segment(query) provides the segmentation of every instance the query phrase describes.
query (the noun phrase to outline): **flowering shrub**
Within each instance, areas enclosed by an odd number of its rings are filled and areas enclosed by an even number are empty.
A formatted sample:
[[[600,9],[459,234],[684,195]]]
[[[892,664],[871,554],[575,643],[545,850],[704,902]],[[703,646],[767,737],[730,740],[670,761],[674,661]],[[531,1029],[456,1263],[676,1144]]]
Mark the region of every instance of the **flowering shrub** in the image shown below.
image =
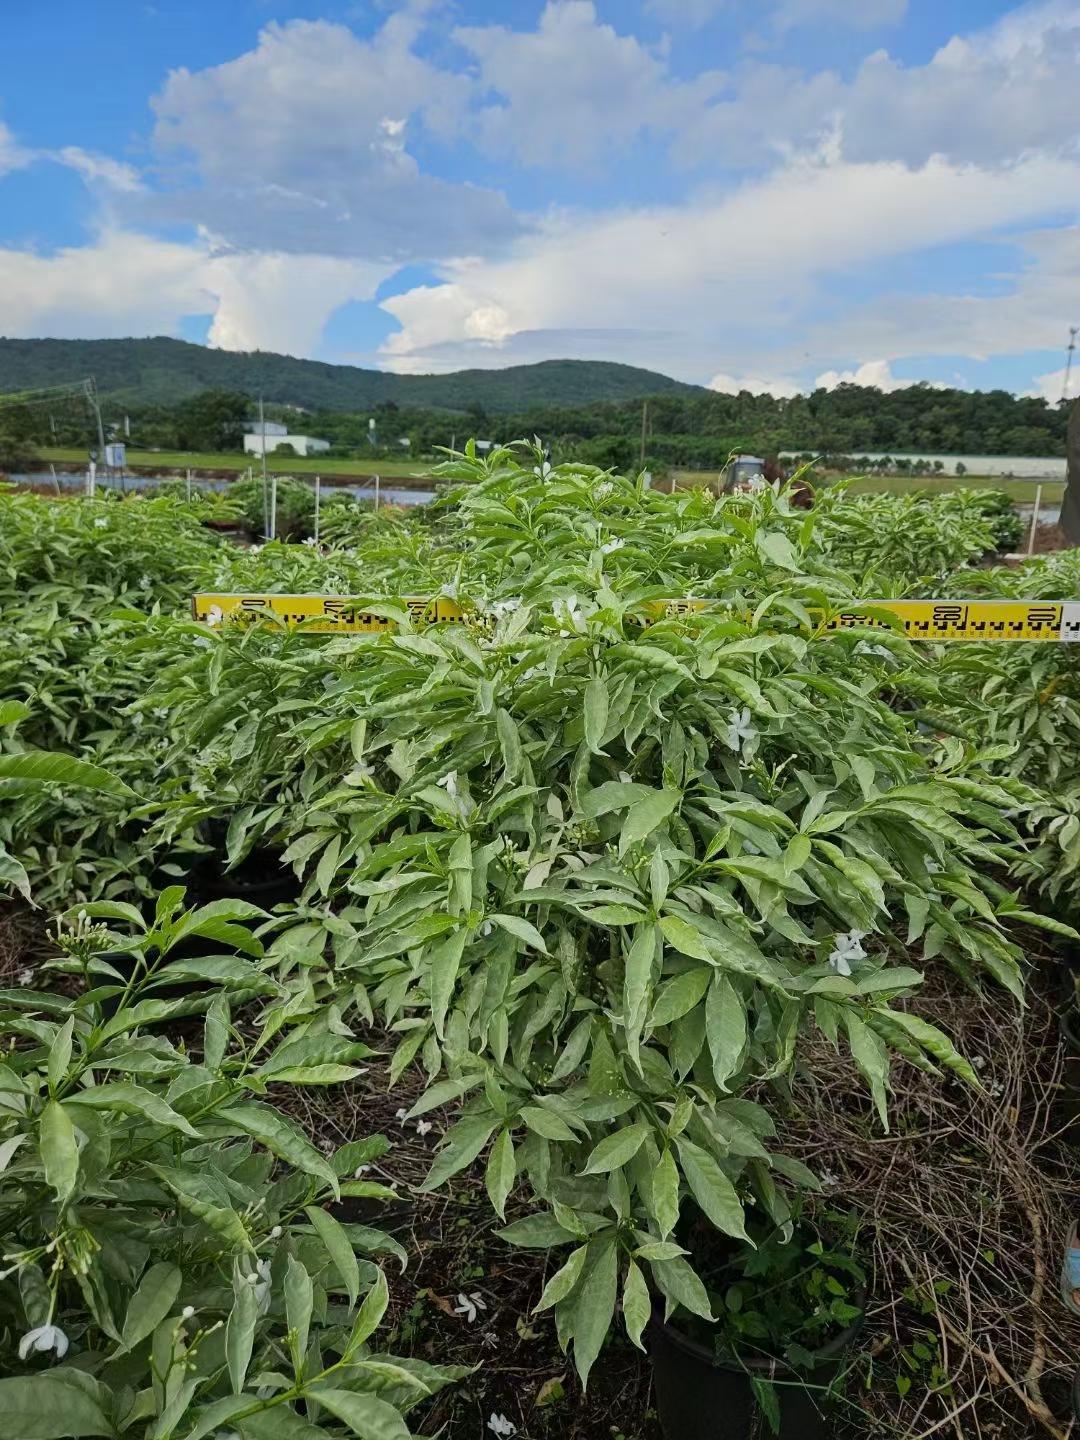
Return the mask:
[[[237,848],[271,834],[307,883],[296,926],[282,918],[277,942],[302,948],[316,995],[343,995],[400,1036],[393,1073],[419,1058],[433,1082],[410,1118],[452,1101],[463,1106],[427,1179],[433,1188],[485,1154],[487,1192],[500,1215],[512,1188],[527,1182],[540,1211],[502,1232],[512,1245],[573,1247],[542,1297],[586,1377],[613,1319],[619,1294],[630,1337],[640,1344],[650,1283],[674,1305],[709,1315],[704,1288],[671,1235],[689,1196],[721,1231],[742,1237],[747,1205],[785,1224],[790,1186],[813,1186],[814,1176],[775,1147],[768,1109],[746,1092],[791,1070],[799,1034],[810,1025],[850,1053],[887,1119],[890,1051],[975,1078],[946,1036],[904,1008],[922,974],[907,963],[908,947],[1021,992],[1020,954],[1001,924],[1019,906],[984,875],[1014,858],[1017,835],[1005,813],[1028,802],[1023,787],[990,779],[978,751],[931,740],[893,707],[891,674],[866,647],[870,633],[823,634],[813,612],[846,601],[851,587],[815,549],[814,522],[767,489],[749,498],[659,497],[618,479],[559,471],[539,480],[498,454],[459,498],[451,525],[463,528],[455,592],[477,623],[414,633],[403,611],[396,632],[326,642],[221,630],[170,696],[178,726],[206,739],[202,673],[213,676],[215,733],[200,790],[235,806]],[[695,614],[649,610],[660,599],[690,593],[712,597],[713,607]],[[874,634],[873,647],[906,664],[907,641]]]

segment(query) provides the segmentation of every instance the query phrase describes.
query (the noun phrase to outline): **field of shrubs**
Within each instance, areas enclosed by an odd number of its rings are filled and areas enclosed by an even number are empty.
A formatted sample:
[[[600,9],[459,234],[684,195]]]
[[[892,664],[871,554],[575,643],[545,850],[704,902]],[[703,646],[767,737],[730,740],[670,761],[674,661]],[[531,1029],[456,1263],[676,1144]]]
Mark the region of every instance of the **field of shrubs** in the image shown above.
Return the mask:
[[[748,495],[665,494],[588,466],[550,467],[519,449],[443,465],[440,500],[413,513],[333,505],[314,545],[302,513],[285,540],[238,546],[203,523],[222,506],[176,496],[60,500],[0,490],[0,1369],[0,1437],[255,1440],[598,1437],[1066,1436],[1080,1329],[1058,1297],[1058,1272],[1080,1185],[1071,1137],[1080,1117],[1080,1032],[1071,969],[1080,886],[1080,683],[1070,645],[917,644],[886,628],[826,632],[823,620],[862,599],[1080,599],[1080,563],[1072,551],[1007,569],[994,558],[1017,547],[1016,514],[994,494],[850,498],[838,487],[807,511],[767,485]],[[191,619],[194,592],[353,596],[388,622],[385,632],[339,637]],[[454,598],[465,623],[419,626],[404,599]],[[660,603],[689,595],[712,603],[690,616]]]

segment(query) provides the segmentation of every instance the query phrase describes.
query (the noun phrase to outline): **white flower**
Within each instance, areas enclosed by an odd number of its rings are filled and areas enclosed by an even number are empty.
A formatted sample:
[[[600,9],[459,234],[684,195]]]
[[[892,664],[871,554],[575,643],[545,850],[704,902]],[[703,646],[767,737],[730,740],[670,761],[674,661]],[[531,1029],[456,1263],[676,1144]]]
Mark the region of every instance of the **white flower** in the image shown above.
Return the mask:
[[[551,464],[545,460],[542,465],[534,468],[534,475],[540,478],[546,478],[551,474],[552,468]]]
[[[504,1440],[508,1440],[517,1434],[517,1427],[505,1415],[493,1413],[488,1420],[486,1428],[499,1437],[504,1437]]]
[[[146,591],[150,590],[152,587],[152,582],[149,575],[143,575],[139,582],[140,588]]]
[[[215,627],[221,623],[224,618],[224,612],[219,605],[215,604],[209,608],[206,618],[206,622],[210,627]]]
[[[34,979],[34,971],[30,968],[24,968],[17,973],[17,983],[21,986],[28,986],[32,984]]]
[[[456,770],[452,770],[436,781],[437,785],[445,789],[451,798],[456,798],[458,794],[457,783],[457,774]]]
[[[617,552],[625,547],[625,541],[621,538],[615,538],[601,546],[601,553],[606,555]]]
[[[94,524],[95,528],[102,529],[108,527],[108,521],[107,517],[102,517],[95,519]]]
[[[820,1177],[821,1190],[826,1191],[834,1189],[838,1187],[840,1183],[839,1178],[831,1172],[825,1170]]]
[[[314,537],[305,537],[301,543],[309,547],[314,547],[317,543]]]
[[[249,547],[248,552],[250,554],[259,554],[263,548],[263,544],[254,544]]]
[[[405,1107],[400,1107],[395,1113],[395,1117],[401,1125],[405,1124],[408,1117],[408,1109]]]
[[[460,1292],[456,1297],[457,1303],[454,1309],[455,1314],[466,1316],[469,1324],[476,1322],[478,1310],[486,1310],[487,1306],[479,1293],[473,1292],[470,1296]]]
[[[751,715],[749,709],[744,708],[741,712],[733,709],[730,715],[727,736],[727,745],[739,754],[745,744],[757,738],[759,732],[751,725]]]
[[[182,1318],[186,1320],[194,1317],[196,1313],[195,1307],[190,1305],[183,1307]]]
[[[353,1177],[354,1180],[358,1180],[370,1171],[371,1165],[363,1164],[358,1166],[354,1172]]]
[[[613,482],[607,481],[598,484],[593,492],[595,500],[600,501],[605,499],[613,493],[615,487]]]
[[[433,1123],[420,1119],[416,1123],[416,1128],[418,1133],[421,1137],[425,1137],[433,1129]]]
[[[446,597],[455,601],[458,599],[458,586],[456,581],[443,585],[441,593]]]
[[[851,976],[851,961],[867,958],[861,943],[868,933],[853,929],[849,934],[837,934],[835,947],[828,958],[828,962],[835,972],[845,977]]]
[[[264,1314],[269,1307],[271,1284],[271,1270],[269,1261],[264,1259],[256,1261],[256,1272],[246,1277],[248,1283],[253,1286],[259,1314]]]
[[[275,1225],[270,1232],[270,1239],[279,1239],[283,1232],[282,1225]]]
[[[984,1056],[974,1056],[971,1064],[977,1069],[981,1069],[985,1068],[987,1062]]]
[[[21,1338],[18,1349],[19,1360],[26,1361],[32,1353],[44,1353],[52,1350],[56,1351],[57,1359],[63,1359],[69,1348],[69,1340],[60,1328],[50,1323],[32,1330]]]

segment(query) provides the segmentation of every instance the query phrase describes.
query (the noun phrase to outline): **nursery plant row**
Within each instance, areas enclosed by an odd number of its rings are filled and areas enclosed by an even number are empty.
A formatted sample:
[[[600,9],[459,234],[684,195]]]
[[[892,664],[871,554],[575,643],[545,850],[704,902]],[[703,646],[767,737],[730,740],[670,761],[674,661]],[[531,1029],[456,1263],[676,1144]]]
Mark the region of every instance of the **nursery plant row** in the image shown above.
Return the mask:
[[[420,1070],[425,1085],[403,1118],[448,1117],[424,1190],[478,1174],[506,1245],[551,1252],[548,1284],[535,1298],[584,1384],[616,1334],[653,1355],[661,1422],[670,1440],[709,1434],[706,1404],[795,1435],[821,1433],[870,1284],[857,1226],[777,1138],[775,1114],[812,1033],[847,1058],[888,1129],[894,1067],[907,1063],[980,1084],[968,1057],[909,1003],[938,966],[1020,1007],[1030,977],[1021,926],[1069,939],[1080,857],[1080,720],[1072,646],[918,641],[880,621],[823,626],[863,600],[1078,601],[1080,565],[1069,552],[1010,570],[993,564],[1009,519],[988,493],[850,498],[835,486],[808,512],[770,486],[743,496],[661,495],[636,480],[515,451],[446,464],[440,500],[413,515],[340,506],[318,546],[278,541],[238,548],[181,497],[57,500],[0,492],[0,887],[55,918],[49,959],[21,966],[1,992],[0,1129],[0,1435],[35,1440],[84,1435],[315,1440],[318,1431],[392,1440],[467,1368],[384,1351],[387,1273],[411,1258],[378,1224],[395,1195],[369,1171],[390,1142],[362,1133],[327,1155],[280,1102],[284,1087],[353,1087],[377,1048],[389,1049],[389,1085]],[[191,595],[357,595],[386,628],[339,636],[190,616]],[[422,625],[399,596],[455,606],[461,621]],[[690,614],[660,603],[681,595],[709,602]],[[740,1399],[706,1399],[717,1374]]]

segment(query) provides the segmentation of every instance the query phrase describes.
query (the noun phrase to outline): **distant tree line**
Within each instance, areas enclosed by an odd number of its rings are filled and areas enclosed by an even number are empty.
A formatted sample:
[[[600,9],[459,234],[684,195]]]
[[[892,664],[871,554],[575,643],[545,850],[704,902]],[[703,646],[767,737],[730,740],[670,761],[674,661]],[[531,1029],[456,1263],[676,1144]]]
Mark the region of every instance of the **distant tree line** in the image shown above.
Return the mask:
[[[766,456],[786,452],[818,456],[973,454],[1064,456],[1069,407],[1002,391],[970,392],[919,385],[888,393],[869,387],[846,385],[791,399],[706,392],[656,396],[644,401],[596,401],[574,406],[538,404],[511,414],[490,414],[477,402],[458,412],[405,406],[389,401],[358,413],[334,411],[298,412],[295,406],[267,405],[266,418],[286,422],[294,432],[313,434],[332,442],[331,457],[430,457],[471,437],[498,443],[538,436],[551,446],[555,461],[576,460],[628,471],[640,464],[644,420],[646,463],[655,467],[716,470],[734,450]],[[204,390],[173,405],[125,406],[112,398],[103,402],[108,429],[140,450],[221,452],[242,451],[244,426],[258,414],[249,396],[230,391]],[[0,456],[18,445],[94,447],[97,436],[84,402],[77,398],[51,406],[35,405],[0,409]],[[911,473],[926,473],[934,467],[908,460]]]

